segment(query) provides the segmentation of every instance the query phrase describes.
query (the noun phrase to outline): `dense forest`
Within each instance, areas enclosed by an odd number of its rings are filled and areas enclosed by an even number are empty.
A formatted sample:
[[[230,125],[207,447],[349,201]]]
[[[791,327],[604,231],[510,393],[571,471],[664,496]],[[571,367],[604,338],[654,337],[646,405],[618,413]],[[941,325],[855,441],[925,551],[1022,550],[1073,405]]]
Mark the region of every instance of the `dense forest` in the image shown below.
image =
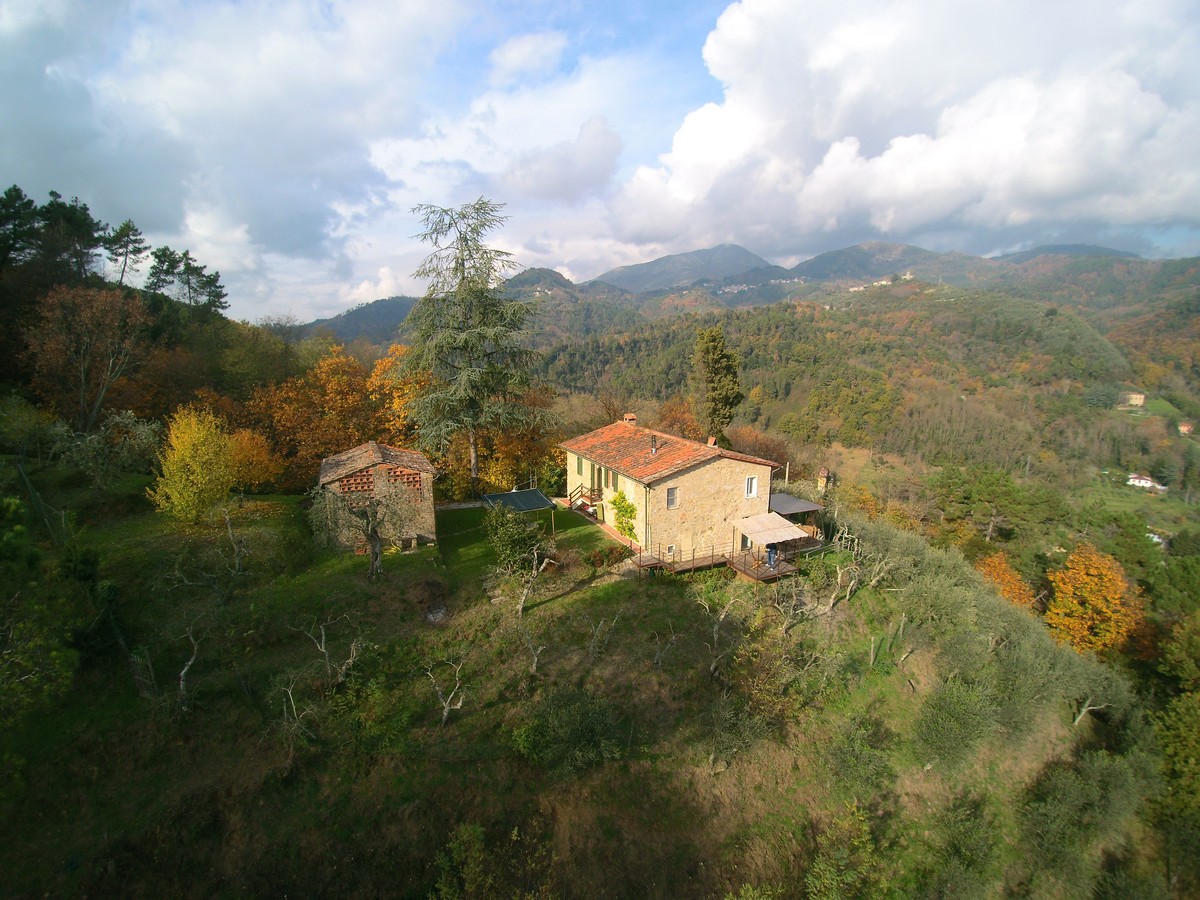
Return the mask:
[[[0,200],[0,299],[6,316],[0,407],[0,738],[3,859],[13,896],[306,894],[435,897],[1195,896],[1200,886],[1200,451],[1189,427],[1200,417],[1200,297],[1193,260],[1146,266],[1120,256],[1017,259],[1021,280],[951,285],[900,276],[860,291],[814,281],[821,265],[843,278],[869,262],[863,254],[812,261],[802,282],[777,278],[753,306],[711,284],[639,294],[534,270],[505,281],[440,285],[438,217],[463,215],[481,241],[496,208],[429,209],[431,294],[389,304],[412,316],[397,332],[379,307],[359,310],[360,325],[229,320],[221,278],[186,251],[149,247],[132,221],[113,228],[55,193],[41,206],[14,185]],[[662,431],[721,442],[781,463],[774,489],[820,500],[823,551],[797,560],[798,575],[770,584],[742,583],[725,570],[651,576],[626,561],[628,550],[570,510],[529,522],[454,503],[438,507],[436,545],[390,549],[376,578],[363,557],[322,540],[311,491],[322,459],[369,440],[426,450],[438,470],[437,499],[461,501],[521,484],[562,491],[560,441],[630,410]],[[464,308],[491,308],[486,355],[504,364],[459,391],[439,348],[471,341]],[[720,416],[703,372],[706,346],[737,370]],[[1130,487],[1129,473],[1149,475],[1163,491]],[[999,266],[954,262],[978,280]],[[822,467],[836,476],[823,495],[814,480]]]

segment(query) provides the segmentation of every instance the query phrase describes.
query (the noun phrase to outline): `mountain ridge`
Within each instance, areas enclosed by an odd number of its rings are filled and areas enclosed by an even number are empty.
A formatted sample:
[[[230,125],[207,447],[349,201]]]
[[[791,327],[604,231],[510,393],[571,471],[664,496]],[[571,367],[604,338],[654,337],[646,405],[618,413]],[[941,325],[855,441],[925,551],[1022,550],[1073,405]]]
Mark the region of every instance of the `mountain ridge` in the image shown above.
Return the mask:
[[[1127,307],[1142,308],[1150,301],[1200,287],[1200,259],[1148,260],[1129,253],[1091,245],[1050,245],[990,259],[964,253],[931,251],[914,245],[883,242],[868,242],[817,255],[790,268],[772,265],[744,248],[729,244],[616,269],[578,284],[552,268],[530,268],[509,278],[506,289],[539,302],[534,330],[543,333],[538,342],[545,344],[570,337],[585,337],[655,319],[676,315],[815,298],[832,291],[856,290],[896,278],[934,284],[1001,290],[1014,295],[1104,311]],[[363,338],[377,344],[403,338],[402,324],[417,298],[390,297],[357,306],[336,316],[307,323],[307,332],[326,327],[341,341]],[[665,286],[633,290],[604,279],[613,272],[627,274],[616,279],[630,285],[670,283]]]

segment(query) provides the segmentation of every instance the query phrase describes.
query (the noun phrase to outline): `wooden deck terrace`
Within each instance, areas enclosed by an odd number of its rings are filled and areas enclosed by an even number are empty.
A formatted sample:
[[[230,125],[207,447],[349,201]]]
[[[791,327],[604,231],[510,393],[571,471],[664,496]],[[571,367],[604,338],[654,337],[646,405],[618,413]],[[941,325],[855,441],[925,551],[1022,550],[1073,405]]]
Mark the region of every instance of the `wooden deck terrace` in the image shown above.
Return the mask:
[[[760,550],[734,551],[732,547],[722,551],[714,548],[669,560],[664,554],[642,550],[635,553],[631,560],[639,569],[665,571],[681,574],[724,566],[730,567],[741,577],[757,582],[767,582],[795,574],[799,570],[793,561],[797,555],[807,555],[818,551],[825,546],[823,542],[814,539],[777,556],[774,566],[768,565],[767,555]]]
[[[765,550],[757,549],[738,551],[731,545],[723,548],[712,547],[670,557],[659,548],[656,552],[642,548],[635,542],[621,535],[611,526],[597,520],[585,498],[557,498],[557,502],[567,508],[572,508],[618,541],[627,545],[635,554],[629,559],[638,569],[646,571],[666,571],[676,574],[682,574],[725,566],[732,568],[738,576],[759,583],[767,582],[795,574],[799,570],[792,561],[798,556],[806,556],[821,550],[826,546],[825,542],[815,538],[793,542],[781,547],[774,566],[768,566]]]

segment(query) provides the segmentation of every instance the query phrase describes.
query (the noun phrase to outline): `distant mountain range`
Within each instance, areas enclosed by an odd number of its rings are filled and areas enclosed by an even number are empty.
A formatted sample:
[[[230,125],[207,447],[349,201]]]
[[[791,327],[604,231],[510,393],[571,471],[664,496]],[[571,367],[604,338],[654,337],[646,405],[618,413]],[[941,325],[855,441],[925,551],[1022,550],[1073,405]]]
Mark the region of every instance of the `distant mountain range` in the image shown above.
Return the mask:
[[[650,262],[615,268],[586,283],[605,283],[633,293],[642,293],[689,285],[699,281],[721,279],[741,275],[753,270],[772,268],[770,263],[740,245],[723,244],[713,248],[666,256]]]
[[[1089,245],[1053,245],[989,259],[956,252],[940,253],[905,244],[869,242],[816,256],[790,268],[775,266],[741,246],[727,244],[614,269],[579,285],[551,269],[528,269],[510,279],[506,287],[538,301],[539,312],[534,328],[542,345],[637,327],[638,322],[681,314],[804,299],[867,288],[878,283],[899,280],[998,290],[1020,296],[1100,310],[1136,306],[1151,298],[1200,287],[1200,259],[1147,260],[1130,253]],[[358,306],[337,316],[307,324],[309,332],[325,328],[341,341],[361,339],[380,344],[405,337],[402,324],[417,298],[393,297]]]

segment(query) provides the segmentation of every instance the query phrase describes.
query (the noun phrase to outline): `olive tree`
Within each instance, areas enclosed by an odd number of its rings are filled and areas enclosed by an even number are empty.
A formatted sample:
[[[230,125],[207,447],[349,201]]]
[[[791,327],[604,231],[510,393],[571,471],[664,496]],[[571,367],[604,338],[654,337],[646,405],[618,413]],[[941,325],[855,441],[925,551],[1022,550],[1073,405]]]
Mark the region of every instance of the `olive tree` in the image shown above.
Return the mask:
[[[368,579],[373,580],[382,576],[382,553],[385,540],[397,545],[414,536],[413,526],[417,517],[417,509],[411,490],[403,484],[377,483],[370,496],[345,494],[323,487],[314,488],[310,493],[311,504],[309,518],[315,539],[320,546],[331,547],[358,540],[366,544],[370,558]]]

